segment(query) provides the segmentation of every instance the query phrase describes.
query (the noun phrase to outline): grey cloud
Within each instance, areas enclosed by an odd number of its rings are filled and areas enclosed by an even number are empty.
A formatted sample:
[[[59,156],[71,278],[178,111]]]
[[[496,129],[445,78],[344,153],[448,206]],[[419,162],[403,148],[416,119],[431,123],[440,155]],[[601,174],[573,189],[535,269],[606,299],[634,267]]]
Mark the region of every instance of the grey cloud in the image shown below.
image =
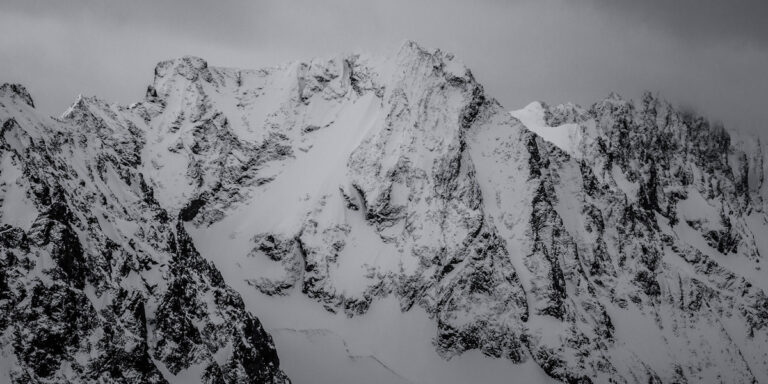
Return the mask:
[[[140,99],[158,61],[187,54],[204,57],[213,65],[256,67],[278,64],[285,61],[356,51],[383,53],[394,50],[403,39],[413,39],[425,45],[451,51],[464,61],[484,84],[487,91],[509,109],[518,108],[533,100],[588,104],[614,91],[635,98],[645,89],[657,91],[674,102],[690,105],[731,126],[754,130],[765,128],[768,112],[765,104],[768,81],[763,69],[768,67],[768,24],[762,22],[766,6],[760,1],[723,2],[712,0],[649,1],[605,0],[568,1],[564,0],[466,1],[393,0],[384,2],[344,0],[222,1],[133,1],[73,0],[69,1],[11,0],[0,3],[0,80],[26,83],[41,109],[53,115],[63,111],[78,93],[93,94],[124,104]]]
[[[710,0],[646,0],[642,1],[620,0],[593,0],[593,5],[618,17],[662,29],[690,40],[727,40],[748,44],[768,45],[768,2],[761,0],[738,0],[732,1]]]

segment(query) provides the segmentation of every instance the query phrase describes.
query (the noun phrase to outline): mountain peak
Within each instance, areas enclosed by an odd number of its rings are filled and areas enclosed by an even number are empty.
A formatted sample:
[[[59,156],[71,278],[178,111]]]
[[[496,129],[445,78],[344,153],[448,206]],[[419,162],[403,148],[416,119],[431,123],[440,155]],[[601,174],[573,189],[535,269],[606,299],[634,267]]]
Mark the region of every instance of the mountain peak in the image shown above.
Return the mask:
[[[451,53],[443,51],[439,49],[431,50],[426,48],[413,40],[405,40],[396,53],[397,62],[404,68],[412,66],[420,66],[427,63],[435,70],[431,73],[445,75],[450,81],[467,82],[475,83],[475,79],[471,71],[459,60]]]
[[[33,100],[27,89],[23,85],[15,83],[4,83],[0,88],[0,97],[19,98],[26,104],[35,109],[35,106]]]
[[[403,56],[424,55],[430,55],[431,53],[425,48],[416,42],[412,40],[405,40],[401,45],[398,51],[398,56]]]
[[[604,103],[609,103],[614,105],[625,104],[629,104],[630,102],[622,97],[621,95],[616,92],[611,92],[609,93],[607,97],[606,97],[599,102]]]
[[[106,102],[101,100],[94,96],[86,96],[79,94],[71,106],[63,113],[62,112],[61,118],[66,119],[70,118],[77,113],[82,113],[84,112],[89,113],[89,105],[102,105],[106,106],[108,104]]]
[[[177,74],[190,81],[195,81],[201,77],[205,80],[210,80],[210,72],[208,69],[208,62],[201,58],[194,56],[184,56],[180,58],[162,61],[155,66],[155,79],[176,75]]]
[[[215,80],[207,61],[199,57],[193,56],[183,56],[179,58],[162,61],[157,64],[154,71],[154,77],[152,85],[148,88],[146,97],[150,98],[159,96],[162,98],[170,93],[175,84],[184,83],[192,84],[197,83],[201,80],[207,83],[211,83]]]

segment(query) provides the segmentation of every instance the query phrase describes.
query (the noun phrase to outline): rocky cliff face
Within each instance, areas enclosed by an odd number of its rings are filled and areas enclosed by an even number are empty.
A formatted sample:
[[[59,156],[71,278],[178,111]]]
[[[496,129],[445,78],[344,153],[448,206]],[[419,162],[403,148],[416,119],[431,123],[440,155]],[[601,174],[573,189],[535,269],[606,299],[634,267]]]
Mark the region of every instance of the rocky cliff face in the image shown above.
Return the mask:
[[[433,347],[446,360],[474,351],[515,364],[536,364],[551,378],[571,382],[751,382],[768,380],[768,300],[762,253],[767,252],[763,150],[759,141],[739,139],[695,114],[678,110],[649,93],[636,104],[613,95],[589,107],[536,103],[510,114],[484,92],[471,73],[447,53],[426,50],[409,41],[388,59],[356,54],[259,70],[214,68],[201,59],[188,57],[158,64],[145,100],[125,108],[82,97],[59,120],[39,117],[27,92],[18,86],[2,86],[0,243],[4,250],[0,273],[3,351],[14,367],[10,377],[17,381],[163,381],[181,377],[210,382],[285,382],[272,342],[254,316],[268,316],[273,327],[295,320],[288,306],[302,298],[321,305],[328,313],[372,322],[371,309],[383,300],[396,299],[402,312],[424,311],[434,324]],[[396,362],[374,356],[387,370],[397,371]]]
[[[244,305],[240,296],[229,288],[213,265],[200,256],[181,223],[180,212],[169,212],[157,202],[153,189],[140,169],[146,138],[142,121],[123,108],[108,105],[96,99],[81,98],[59,119],[43,118],[35,111],[31,98],[22,86],[3,86],[0,104],[0,221],[0,345],[8,379],[15,383],[108,382],[164,383],[177,381],[286,383],[271,338]]]

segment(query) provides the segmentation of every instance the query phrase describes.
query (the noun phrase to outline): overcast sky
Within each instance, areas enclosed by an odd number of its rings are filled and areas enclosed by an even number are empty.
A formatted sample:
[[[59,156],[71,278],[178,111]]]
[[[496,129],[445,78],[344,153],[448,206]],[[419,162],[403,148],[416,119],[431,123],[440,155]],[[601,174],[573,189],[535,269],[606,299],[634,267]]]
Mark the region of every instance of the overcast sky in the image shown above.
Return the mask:
[[[204,1],[6,0],[0,1],[0,81],[26,84],[40,110],[58,116],[80,93],[126,104],[140,100],[158,61],[189,54],[203,57],[212,65],[257,68],[289,61],[346,52],[388,53],[409,38],[425,46],[455,53],[484,85],[488,93],[510,110],[521,107],[534,99],[554,103],[573,101],[586,106],[614,90],[628,98],[637,98],[644,89],[658,92],[675,103],[692,106],[711,118],[734,128],[768,131],[768,1],[764,0],[584,0],[510,0],[434,1],[404,0],[372,1],[350,0]]]

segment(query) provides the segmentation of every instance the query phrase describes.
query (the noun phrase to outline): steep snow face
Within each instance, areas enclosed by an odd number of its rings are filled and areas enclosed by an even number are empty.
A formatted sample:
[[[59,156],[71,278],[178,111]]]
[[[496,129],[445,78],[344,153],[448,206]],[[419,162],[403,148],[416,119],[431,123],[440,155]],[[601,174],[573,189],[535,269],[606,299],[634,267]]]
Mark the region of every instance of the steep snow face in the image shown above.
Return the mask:
[[[586,112],[573,105],[560,105],[555,107],[555,117],[547,105],[540,102],[534,102],[521,109],[510,113],[519,120],[529,129],[572,156],[579,158],[588,154],[588,149],[594,147],[594,140],[597,136],[594,122],[589,120],[585,121],[581,118]],[[560,120],[553,122],[554,118]]]
[[[122,351],[124,329],[105,331],[111,315],[142,330],[129,376],[145,381],[283,380],[270,340],[252,314],[257,315],[274,337],[283,370],[296,382],[345,383],[370,382],[404,383],[527,382],[751,382],[768,380],[768,303],[762,254],[767,253],[763,149],[760,143],[731,137],[727,132],[648,94],[637,104],[612,95],[587,109],[571,104],[550,107],[538,102],[510,114],[489,98],[467,69],[450,55],[408,42],[390,57],[348,55],[257,70],[210,67],[203,59],[188,57],[159,63],[145,100],[125,108],[82,97],[58,121],[38,117],[20,87],[4,87],[3,150],[0,157],[0,220],[13,230],[0,233],[16,256],[41,259],[30,269],[5,260],[1,282],[12,281],[16,293],[30,280],[48,284],[63,273],[95,313],[66,351],[4,351],[0,364],[39,367],[31,356],[52,356],[61,363],[51,381],[94,377],[84,351],[103,356],[80,340],[111,336],[106,344]],[[61,250],[38,251],[47,235],[42,223],[58,200],[66,204],[70,213],[59,215],[59,231],[82,244],[84,262],[61,262]],[[19,319],[32,310],[0,305]],[[97,262],[115,267],[77,268]],[[34,164],[21,154],[39,153]],[[0,303],[23,302],[17,295]]]

